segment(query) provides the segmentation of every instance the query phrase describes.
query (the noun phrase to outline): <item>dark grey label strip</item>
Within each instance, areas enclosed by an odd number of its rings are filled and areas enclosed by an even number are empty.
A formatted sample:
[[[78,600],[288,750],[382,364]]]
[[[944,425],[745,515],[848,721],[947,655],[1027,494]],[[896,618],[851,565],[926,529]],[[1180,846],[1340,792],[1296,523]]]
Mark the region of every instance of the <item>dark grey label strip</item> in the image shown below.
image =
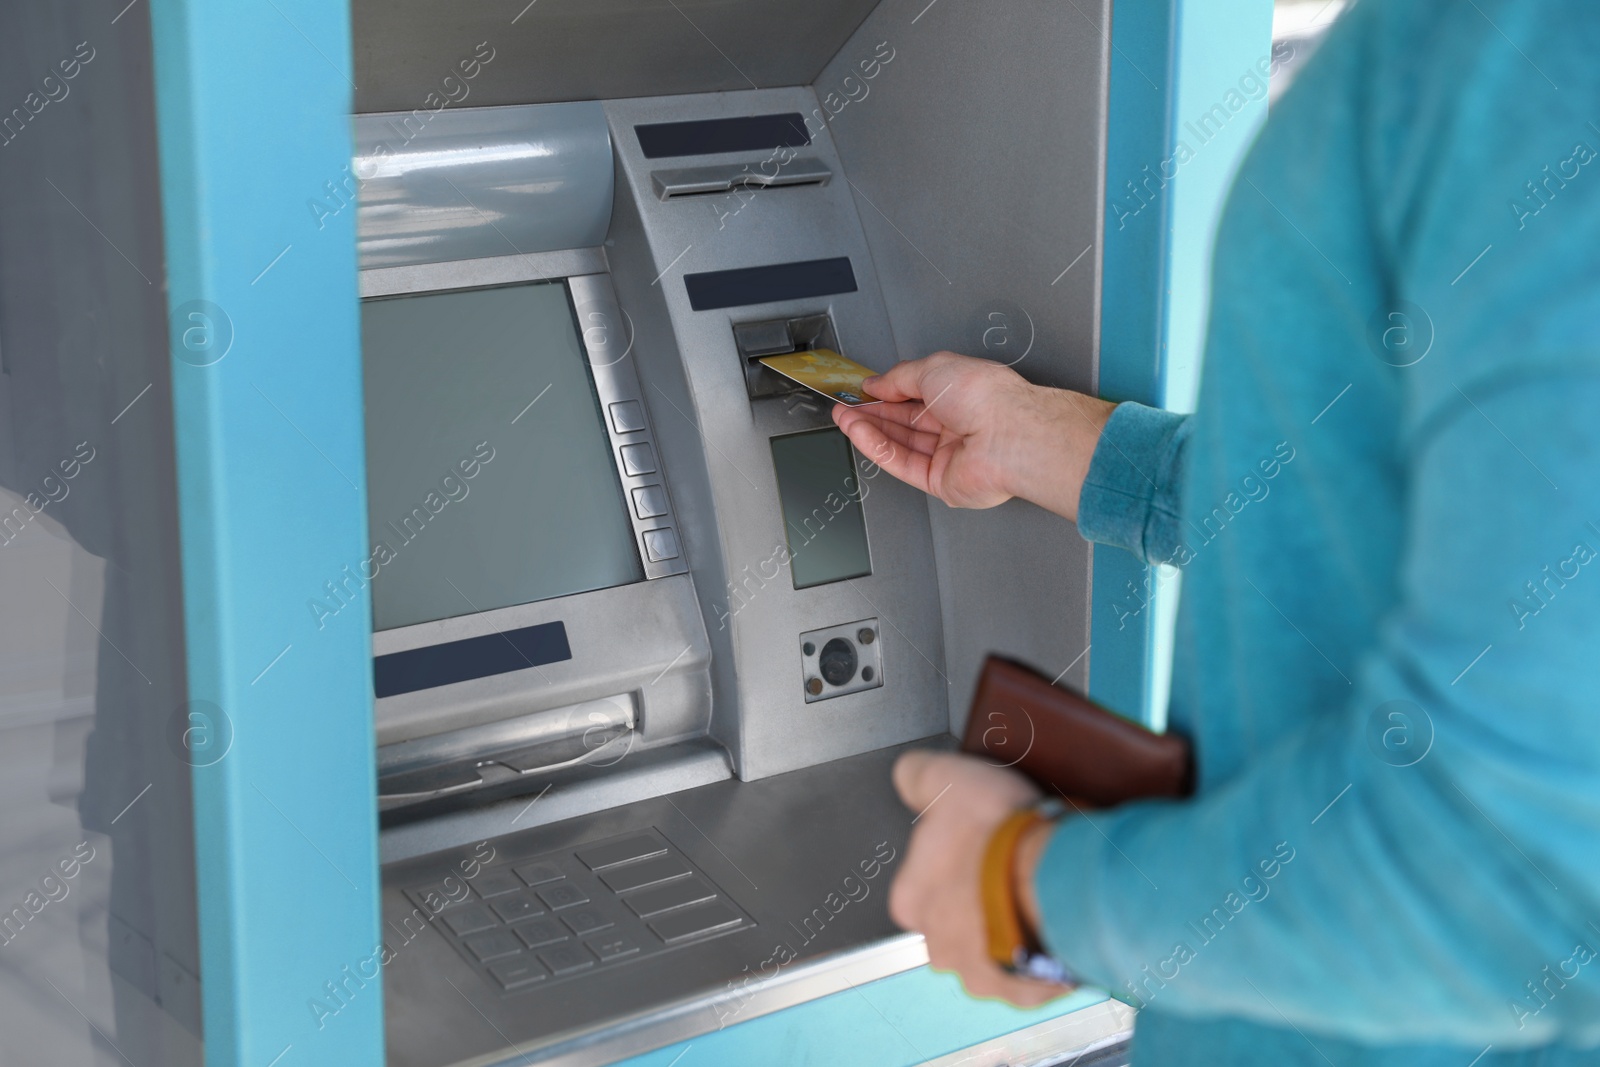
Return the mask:
[[[855,292],[858,286],[848,257],[833,258],[685,275],[684,280],[692,309],[700,311]]]
[[[650,159],[695,155],[753,151],[810,145],[811,139],[803,116],[798,112],[763,115],[639,125],[634,128],[644,155]]]
[[[376,698],[382,698],[572,659],[564,622],[556,621],[512,630],[374,657],[374,686]]]

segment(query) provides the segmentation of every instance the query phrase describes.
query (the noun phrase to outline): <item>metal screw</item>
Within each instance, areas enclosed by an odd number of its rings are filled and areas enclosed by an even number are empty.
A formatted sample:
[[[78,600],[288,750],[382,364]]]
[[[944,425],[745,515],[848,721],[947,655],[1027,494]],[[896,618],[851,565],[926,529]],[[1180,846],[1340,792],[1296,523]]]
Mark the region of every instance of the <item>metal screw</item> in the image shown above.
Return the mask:
[[[815,645],[809,641],[805,641],[802,646],[802,651],[804,655],[808,657],[814,655],[816,650]]]
[[[861,628],[858,632],[857,637],[859,642],[864,645],[869,645],[874,642],[876,635],[874,631],[870,628]]]
[[[868,682],[872,681],[875,672],[871,666],[866,666],[862,668],[860,673],[863,680]]]
[[[814,677],[810,677],[806,683],[806,691],[813,696],[820,695],[823,690],[823,683],[821,679]]]

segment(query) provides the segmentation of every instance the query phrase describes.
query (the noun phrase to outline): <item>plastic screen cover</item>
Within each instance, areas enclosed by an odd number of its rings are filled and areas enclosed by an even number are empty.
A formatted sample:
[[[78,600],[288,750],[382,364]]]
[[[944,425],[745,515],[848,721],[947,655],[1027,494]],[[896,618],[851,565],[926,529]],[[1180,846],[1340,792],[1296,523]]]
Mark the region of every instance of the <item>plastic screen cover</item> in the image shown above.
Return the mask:
[[[555,282],[368,300],[362,308],[368,463],[368,508],[372,558],[361,565],[372,584],[374,630],[382,630],[640,581],[643,574],[594,387],[590,380],[565,283]]]

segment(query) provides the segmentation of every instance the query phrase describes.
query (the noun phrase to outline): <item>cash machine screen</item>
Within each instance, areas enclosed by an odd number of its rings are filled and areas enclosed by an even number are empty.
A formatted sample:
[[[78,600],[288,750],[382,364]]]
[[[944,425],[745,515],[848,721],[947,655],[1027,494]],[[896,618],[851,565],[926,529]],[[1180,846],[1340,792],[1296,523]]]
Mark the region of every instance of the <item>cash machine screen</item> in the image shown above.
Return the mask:
[[[364,567],[371,590],[375,631],[640,581],[643,572],[565,282],[548,282],[366,300],[362,315],[369,519],[372,558]]]

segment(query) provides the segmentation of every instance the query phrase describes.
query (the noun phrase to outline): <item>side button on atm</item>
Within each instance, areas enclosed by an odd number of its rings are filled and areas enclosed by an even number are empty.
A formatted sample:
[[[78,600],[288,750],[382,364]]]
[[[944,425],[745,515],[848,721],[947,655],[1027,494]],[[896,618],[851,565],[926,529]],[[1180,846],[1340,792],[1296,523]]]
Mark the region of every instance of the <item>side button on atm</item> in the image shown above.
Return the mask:
[[[630,476],[635,476],[655,473],[657,469],[656,460],[651,446],[645,442],[620,446],[620,451],[625,473]]]
[[[635,514],[641,519],[656,518],[667,514],[667,504],[663,487],[658,484],[634,489],[631,492]]]
[[[646,531],[642,535],[647,556],[651,562],[658,562],[676,558],[679,554],[679,548],[674,531],[668,528]]]
[[[609,412],[612,423],[617,433],[624,434],[644,430],[646,426],[640,403],[634,399],[609,404]]]

